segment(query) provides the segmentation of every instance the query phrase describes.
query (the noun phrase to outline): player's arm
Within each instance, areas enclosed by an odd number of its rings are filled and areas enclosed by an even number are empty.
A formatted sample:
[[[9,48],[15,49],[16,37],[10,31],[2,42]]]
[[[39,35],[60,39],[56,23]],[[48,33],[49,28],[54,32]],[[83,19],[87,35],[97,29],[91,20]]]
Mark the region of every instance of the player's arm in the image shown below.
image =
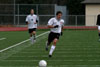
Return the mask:
[[[58,25],[54,26],[52,25],[48,25],[48,28],[58,28],[59,26]]]
[[[37,24],[39,21],[38,17],[36,15],[36,22],[33,24]]]
[[[53,26],[55,25],[53,25],[54,21],[55,20],[51,19],[48,21],[48,28],[58,28],[60,26],[58,25]]]
[[[64,21],[63,21],[61,33],[61,37],[63,35],[64,25]]]
[[[64,26],[62,26],[61,35],[62,37],[63,34]]]
[[[26,22],[27,26],[29,23],[27,20]]]
[[[28,15],[26,18],[26,24],[28,25],[29,24],[28,19]]]
[[[38,22],[38,20],[35,20],[37,21],[33,24],[37,24]]]

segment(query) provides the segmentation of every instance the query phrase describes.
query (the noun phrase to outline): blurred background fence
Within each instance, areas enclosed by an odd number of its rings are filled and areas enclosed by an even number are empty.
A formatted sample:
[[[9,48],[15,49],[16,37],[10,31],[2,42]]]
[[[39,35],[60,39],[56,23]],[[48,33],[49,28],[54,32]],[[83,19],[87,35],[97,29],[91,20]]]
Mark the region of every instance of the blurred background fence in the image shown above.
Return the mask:
[[[15,23],[14,20],[14,16],[12,15],[0,15],[0,25],[18,25],[16,26],[21,25],[26,25],[25,20],[27,15],[16,15],[15,18]],[[86,16],[85,15],[68,15],[63,17],[66,17],[65,22],[66,20],[65,25],[66,26],[86,26],[86,22],[85,24],[86,20]],[[38,15],[39,19],[39,21],[38,25],[42,26],[47,25],[48,20],[56,15]],[[88,21],[89,23],[89,21],[93,22],[92,25],[93,26],[97,25],[96,24],[96,20],[98,20],[96,18],[98,17],[94,16],[87,16],[88,17],[87,23]],[[91,21],[92,20],[88,18],[94,18],[93,19],[95,20],[93,21]]]
[[[32,4],[15,4],[17,5],[11,4],[0,4],[0,25],[15,25],[19,26],[22,25],[26,25],[25,22],[26,16],[30,13],[30,9],[34,9],[35,10],[35,14],[37,14],[39,18],[39,25],[42,26],[47,25],[47,23],[50,18],[55,16],[55,11],[57,10],[56,7],[58,5],[52,4],[34,4],[36,5]],[[63,15],[63,19],[65,20],[65,25],[68,26],[84,26],[89,24],[87,23],[92,23],[93,26],[97,24],[96,23],[97,18],[96,20],[97,17],[93,15],[89,16],[81,15],[68,15],[66,12],[66,15]],[[89,21],[92,19],[94,19],[94,21]]]
[[[48,15],[55,15],[55,4],[49,4],[51,5],[47,4],[34,4],[36,5],[32,4],[15,4],[17,5],[11,4],[0,4],[0,25],[16,25],[20,24],[24,25],[25,24],[25,20],[26,16],[30,13],[30,9],[34,9],[35,10],[35,14],[40,15],[45,15],[43,16]]]

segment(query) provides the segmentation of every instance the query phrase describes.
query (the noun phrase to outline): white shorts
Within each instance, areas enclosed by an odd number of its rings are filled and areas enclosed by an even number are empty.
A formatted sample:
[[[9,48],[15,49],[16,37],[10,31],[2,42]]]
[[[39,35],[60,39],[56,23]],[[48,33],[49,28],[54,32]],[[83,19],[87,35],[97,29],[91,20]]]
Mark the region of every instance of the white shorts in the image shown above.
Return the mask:
[[[100,30],[100,26],[98,26],[98,30]]]

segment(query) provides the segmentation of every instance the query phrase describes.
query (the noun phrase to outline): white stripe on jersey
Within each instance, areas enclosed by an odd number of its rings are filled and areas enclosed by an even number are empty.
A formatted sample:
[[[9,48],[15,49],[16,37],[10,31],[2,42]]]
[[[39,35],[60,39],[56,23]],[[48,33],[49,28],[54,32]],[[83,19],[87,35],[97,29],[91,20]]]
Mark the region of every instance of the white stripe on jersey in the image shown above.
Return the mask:
[[[59,25],[59,27],[57,28],[51,28],[51,32],[57,33],[61,33],[62,26],[64,25],[64,20],[63,19],[57,20],[55,16],[54,18],[52,18],[48,21],[48,25],[53,25],[54,26]]]

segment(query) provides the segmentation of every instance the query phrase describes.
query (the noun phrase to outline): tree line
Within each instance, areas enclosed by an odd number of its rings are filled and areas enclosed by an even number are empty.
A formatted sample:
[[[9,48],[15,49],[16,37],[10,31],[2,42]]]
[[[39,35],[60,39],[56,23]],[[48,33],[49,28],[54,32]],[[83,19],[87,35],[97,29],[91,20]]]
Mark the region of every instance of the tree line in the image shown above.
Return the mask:
[[[68,14],[71,15],[84,15],[85,13],[85,5],[80,3],[85,0],[16,0],[16,3],[19,4],[55,4],[60,5],[64,6],[62,5],[67,6]]]

